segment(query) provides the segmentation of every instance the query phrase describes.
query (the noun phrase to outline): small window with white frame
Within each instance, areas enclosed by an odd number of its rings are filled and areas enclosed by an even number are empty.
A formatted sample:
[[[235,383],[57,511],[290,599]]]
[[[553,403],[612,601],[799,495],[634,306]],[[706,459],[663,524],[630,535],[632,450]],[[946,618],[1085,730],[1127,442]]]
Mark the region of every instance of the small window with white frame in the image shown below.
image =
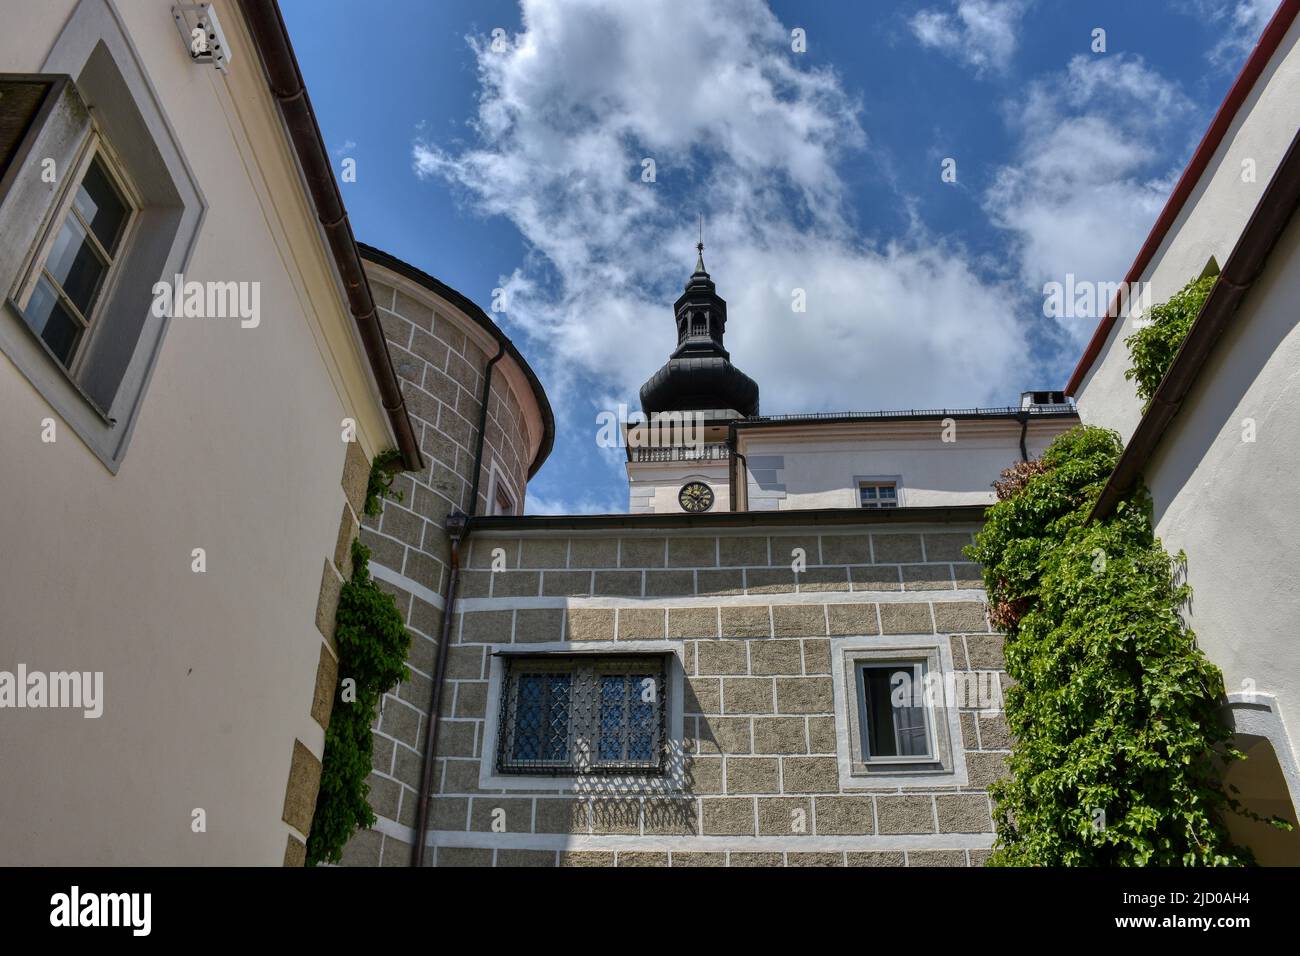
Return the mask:
[[[516,506],[503,482],[498,482],[495,488],[492,503],[492,515],[514,515],[516,511]]]
[[[15,297],[24,320],[46,349],[74,379],[78,378],[102,303],[107,299],[140,202],[105,139],[95,131],[89,138],[29,268]]]
[[[517,502],[509,487],[502,470],[494,458],[490,466],[488,487],[486,499],[487,514],[499,516],[514,515],[519,513]]]
[[[861,759],[866,763],[887,764],[933,762],[935,751],[931,721],[924,699],[926,665],[922,660],[890,663],[859,662],[857,666],[857,700],[859,708]]]
[[[860,507],[873,509],[899,507],[898,485],[897,481],[877,479],[858,479],[858,495]]]
[[[835,679],[837,739],[841,785],[850,788],[886,786],[964,785],[967,778],[958,711],[961,701],[979,692],[975,673],[955,675],[947,648],[929,640],[862,638],[847,638],[832,656]]]

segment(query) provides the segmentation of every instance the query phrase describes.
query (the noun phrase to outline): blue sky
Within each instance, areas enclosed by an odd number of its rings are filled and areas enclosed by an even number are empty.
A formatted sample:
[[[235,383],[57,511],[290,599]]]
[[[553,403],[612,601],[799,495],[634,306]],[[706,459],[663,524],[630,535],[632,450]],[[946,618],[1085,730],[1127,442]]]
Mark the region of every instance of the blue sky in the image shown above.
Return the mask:
[[[326,141],[338,159],[355,158],[357,179],[341,185],[357,236],[435,275],[488,310],[496,288],[506,289],[507,309],[494,315],[541,376],[557,415],[556,449],[529,488],[529,512],[624,511],[627,503],[622,451],[597,447],[597,413],[637,404],[637,389],[676,345],[671,306],[693,266],[698,215],[705,215],[706,263],[729,307],[727,343],[734,361],[760,383],[764,413],[1010,404],[1024,388],[1061,388],[1096,320],[1043,316],[1046,282],[1120,280],[1241,64],[1277,4],[1275,0],[927,0],[887,3],[738,0],[372,0],[368,4],[280,0]],[[793,29],[805,30],[806,52],[792,51]],[[1105,30],[1105,53],[1092,51],[1096,28]],[[941,177],[946,159],[955,160],[956,182]],[[792,310],[795,290],[803,290],[807,312]],[[654,160],[654,182],[643,182],[644,160]]]

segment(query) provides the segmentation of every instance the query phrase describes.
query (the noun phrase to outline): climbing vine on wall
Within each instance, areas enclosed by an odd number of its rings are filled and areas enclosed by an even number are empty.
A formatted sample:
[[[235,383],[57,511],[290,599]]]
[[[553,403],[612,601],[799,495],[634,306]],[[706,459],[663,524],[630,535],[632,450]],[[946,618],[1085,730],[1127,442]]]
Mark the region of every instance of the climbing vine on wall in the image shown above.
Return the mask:
[[[1006,693],[1006,717],[1016,740],[1009,762],[1010,776],[995,784],[997,839],[991,865],[1240,865],[1251,861],[1249,851],[1232,844],[1223,821],[1227,813],[1242,809],[1220,782],[1222,765],[1243,756],[1228,745],[1231,734],[1220,718],[1222,675],[1198,648],[1179,611],[1191,595],[1180,575],[1181,555],[1172,559],[1153,535],[1145,490],[1121,504],[1111,518],[1090,523],[1087,518],[1122,449],[1116,433],[1081,425],[1057,438],[1039,460],[1008,470],[997,486],[998,499],[967,555],[982,564],[992,622],[1006,632],[1006,666],[1013,683]]]
[[[376,818],[367,801],[369,789],[366,780],[372,769],[372,723],[384,691],[410,676],[405,663],[411,638],[393,597],[379,588],[368,571],[369,550],[356,539],[351,543],[352,575],[342,588],[337,611],[335,637],[339,660],[339,678],[325,741],[320,788],[307,846],[307,864],[339,861],[344,846],[357,829],[372,826]],[[382,470],[393,460],[380,454],[372,466],[364,513],[378,515],[381,497],[400,496]]]
[[[1145,411],[1214,285],[1217,275],[1209,275],[1189,283],[1167,301],[1152,307],[1144,317],[1147,321],[1124,341],[1129,350],[1132,364],[1125,374],[1125,378],[1136,382],[1137,392]]]

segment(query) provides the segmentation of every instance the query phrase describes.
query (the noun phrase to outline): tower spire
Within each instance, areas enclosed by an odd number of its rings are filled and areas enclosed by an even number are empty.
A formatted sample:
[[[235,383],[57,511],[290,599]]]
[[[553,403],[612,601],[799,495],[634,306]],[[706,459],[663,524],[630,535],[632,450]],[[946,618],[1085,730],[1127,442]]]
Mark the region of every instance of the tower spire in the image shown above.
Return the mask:
[[[704,246],[703,241],[704,218],[701,212],[699,219],[699,240],[697,244],[697,262],[695,270],[695,274],[703,274],[707,275],[702,258],[702,254]]]

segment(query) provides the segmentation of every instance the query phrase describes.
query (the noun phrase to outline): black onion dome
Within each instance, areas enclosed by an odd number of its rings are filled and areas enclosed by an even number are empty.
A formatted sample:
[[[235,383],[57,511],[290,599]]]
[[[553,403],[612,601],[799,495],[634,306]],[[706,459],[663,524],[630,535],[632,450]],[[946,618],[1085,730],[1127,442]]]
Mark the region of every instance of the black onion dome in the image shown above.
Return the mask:
[[[704,410],[726,411],[733,410],[744,416],[757,415],[759,410],[759,387],[752,379],[733,365],[723,343],[726,321],[726,303],[717,293],[713,282],[704,268],[701,242],[695,271],[674,307],[678,331],[678,346],[667,363],[651,376],[640,390],[641,407],[645,413]]]

